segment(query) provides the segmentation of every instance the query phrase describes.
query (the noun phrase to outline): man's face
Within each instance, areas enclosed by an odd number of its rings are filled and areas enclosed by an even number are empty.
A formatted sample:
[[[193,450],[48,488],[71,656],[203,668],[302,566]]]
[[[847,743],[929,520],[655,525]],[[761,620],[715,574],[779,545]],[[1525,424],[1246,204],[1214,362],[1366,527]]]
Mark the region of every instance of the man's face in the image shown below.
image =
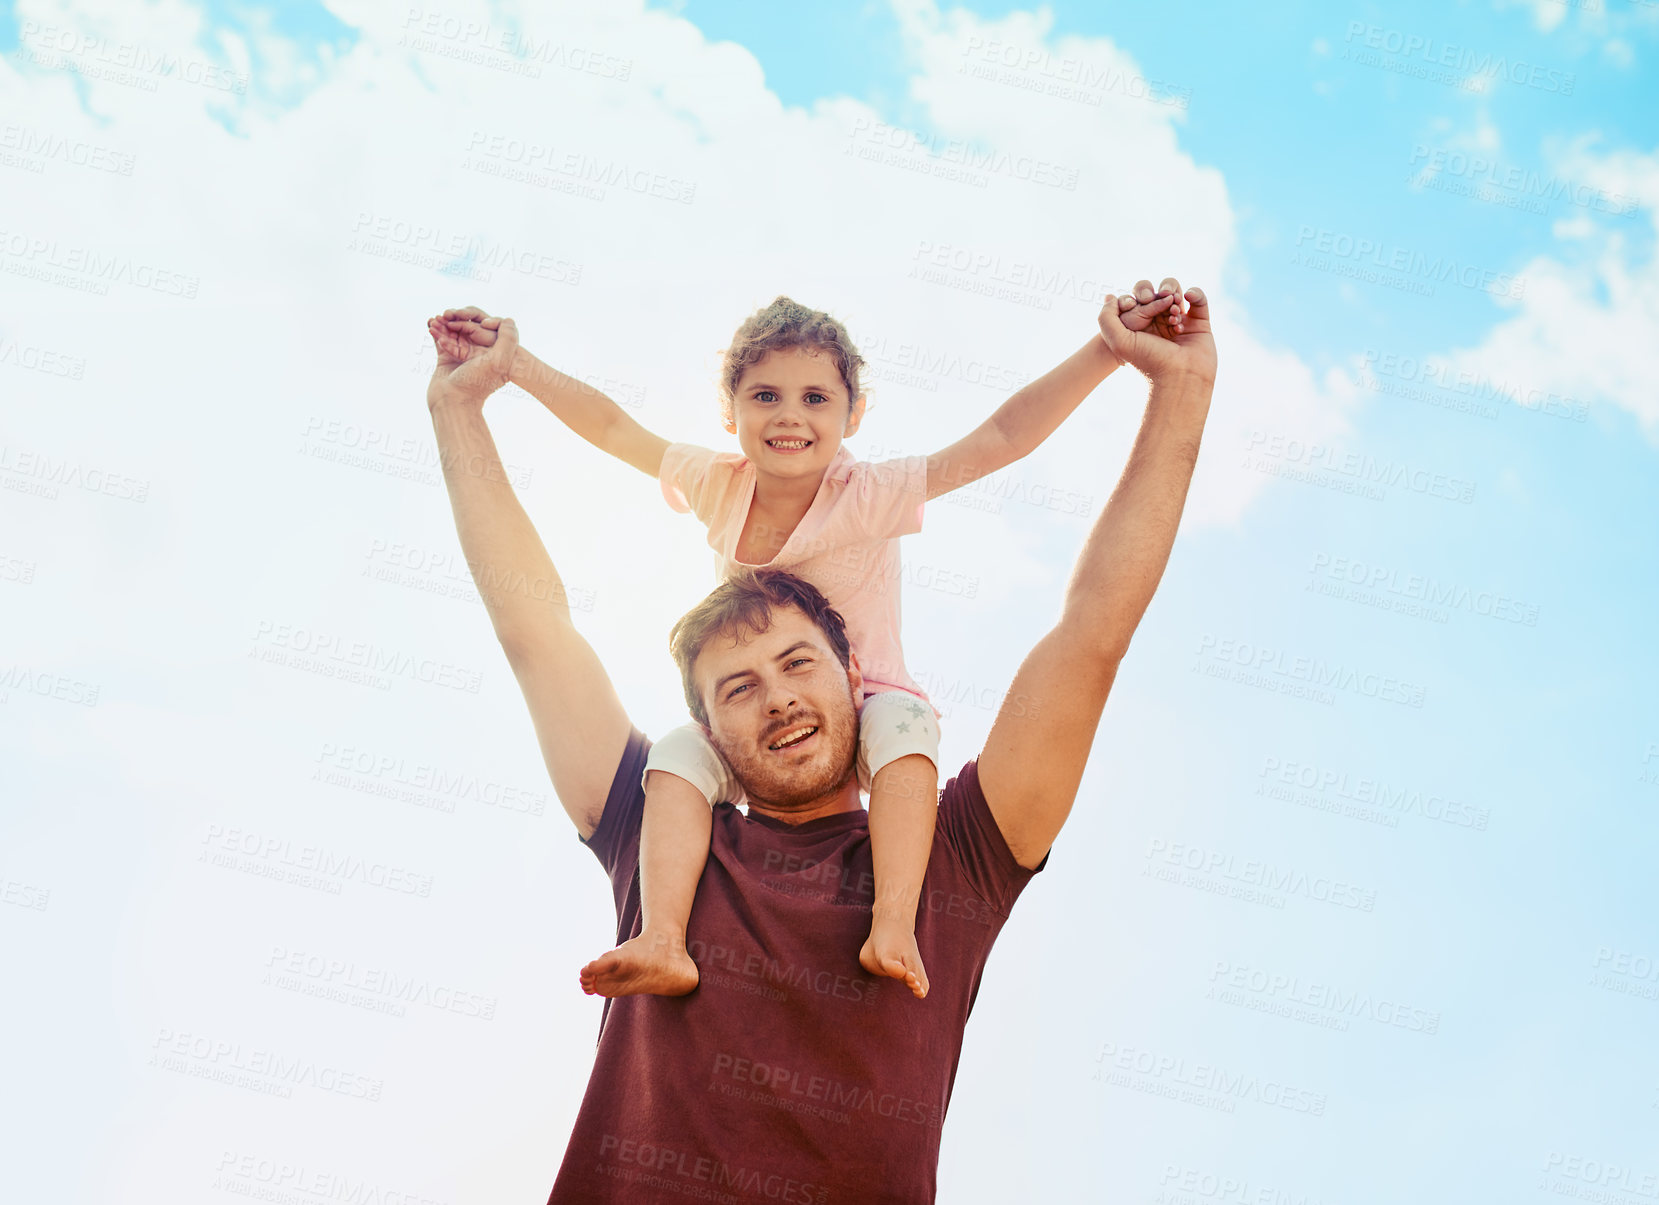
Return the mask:
[[[865,404],[861,397],[853,405],[834,361],[826,354],[806,348],[773,350],[745,370],[734,389],[734,421],[726,423],[728,432],[737,435],[742,454],[762,472],[778,478],[821,478],[845,437],[857,431]]]
[[[712,742],[724,757],[751,800],[784,811],[805,807],[841,788],[854,775],[858,727],[855,697],[863,688],[856,661],[844,671],[822,630],[797,607],[774,608],[769,629],[759,635],[747,630],[714,636],[702,649],[692,665],[692,676],[705,705]]]

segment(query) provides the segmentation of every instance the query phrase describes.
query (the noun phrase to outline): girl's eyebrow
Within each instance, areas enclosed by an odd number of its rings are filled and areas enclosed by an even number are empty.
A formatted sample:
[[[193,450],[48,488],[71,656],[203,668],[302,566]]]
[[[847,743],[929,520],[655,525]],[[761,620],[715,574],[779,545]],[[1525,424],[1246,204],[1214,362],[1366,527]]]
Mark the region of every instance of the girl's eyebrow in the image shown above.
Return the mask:
[[[823,385],[809,383],[803,387],[806,391],[821,393],[832,397],[832,387]],[[781,386],[761,383],[751,384],[748,392],[767,390],[778,392],[782,391]]]

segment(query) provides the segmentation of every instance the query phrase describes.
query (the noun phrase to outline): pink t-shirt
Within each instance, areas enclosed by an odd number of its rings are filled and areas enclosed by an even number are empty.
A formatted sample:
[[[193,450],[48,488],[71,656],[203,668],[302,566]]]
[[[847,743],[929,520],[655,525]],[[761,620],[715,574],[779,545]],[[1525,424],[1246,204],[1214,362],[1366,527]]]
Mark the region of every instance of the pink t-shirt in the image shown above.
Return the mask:
[[[664,453],[659,477],[664,497],[674,510],[694,513],[708,528],[708,543],[719,556],[719,581],[745,567],[785,570],[813,584],[845,620],[847,636],[864,675],[866,695],[894,689],[907,691],[927,702],[926,694],[905,671],[900,640],[900,561],[897,537],[921,531],[926,491],[926,456],[914,456],[873,463],[856,461],[843,445],[829,466],[812,505],[778,555],[761,567],[737,561],[736,553],[754,495],[756,473],[751,463],[739,453],[721,453],[691,444],[674,443]]]

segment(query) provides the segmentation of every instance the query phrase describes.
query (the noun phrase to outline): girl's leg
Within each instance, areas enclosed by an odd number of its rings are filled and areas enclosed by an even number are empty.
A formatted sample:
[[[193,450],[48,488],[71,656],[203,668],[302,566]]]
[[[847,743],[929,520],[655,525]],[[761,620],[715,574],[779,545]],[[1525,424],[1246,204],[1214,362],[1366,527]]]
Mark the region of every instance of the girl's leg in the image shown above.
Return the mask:
[[[644,776],[645,795],[640,848],[641,933],[585,966],[579,975],[584,992],[609,996],[637,994],[685,995],[696,988],[700,975],[686,948],[685,936],[695,892],[707,859],[712,829],[711,800],[731,798],[729,771],[696,725],[686,725],[653,746]]]
[[[937,802],[937,730],[931,708],[906,692],[887,692],[867,699],[860,715],[860,767],[875,767],[870,776],[869,826],[875,885],[871,932],[859,954],[860,963],[870,974],[902,979],[918,998],[926,997],[929,984],[915,936],[915,918],[933,840]]]

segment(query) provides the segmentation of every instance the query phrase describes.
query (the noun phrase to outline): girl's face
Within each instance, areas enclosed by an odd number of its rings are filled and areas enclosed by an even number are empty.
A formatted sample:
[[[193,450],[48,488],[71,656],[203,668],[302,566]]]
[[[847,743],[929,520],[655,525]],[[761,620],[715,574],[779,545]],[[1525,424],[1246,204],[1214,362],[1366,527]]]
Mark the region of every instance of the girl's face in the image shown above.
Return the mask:
[[[773,350],[743,372],[734,392],[734,421],[726,424],[727,433],[736,434],[742,452],[760,474],[789,479],[820,478],[840,448],[843,438],[857,431],[866,402],[861,395],[852,406],[840,374],[830,356],[807,347]]]

